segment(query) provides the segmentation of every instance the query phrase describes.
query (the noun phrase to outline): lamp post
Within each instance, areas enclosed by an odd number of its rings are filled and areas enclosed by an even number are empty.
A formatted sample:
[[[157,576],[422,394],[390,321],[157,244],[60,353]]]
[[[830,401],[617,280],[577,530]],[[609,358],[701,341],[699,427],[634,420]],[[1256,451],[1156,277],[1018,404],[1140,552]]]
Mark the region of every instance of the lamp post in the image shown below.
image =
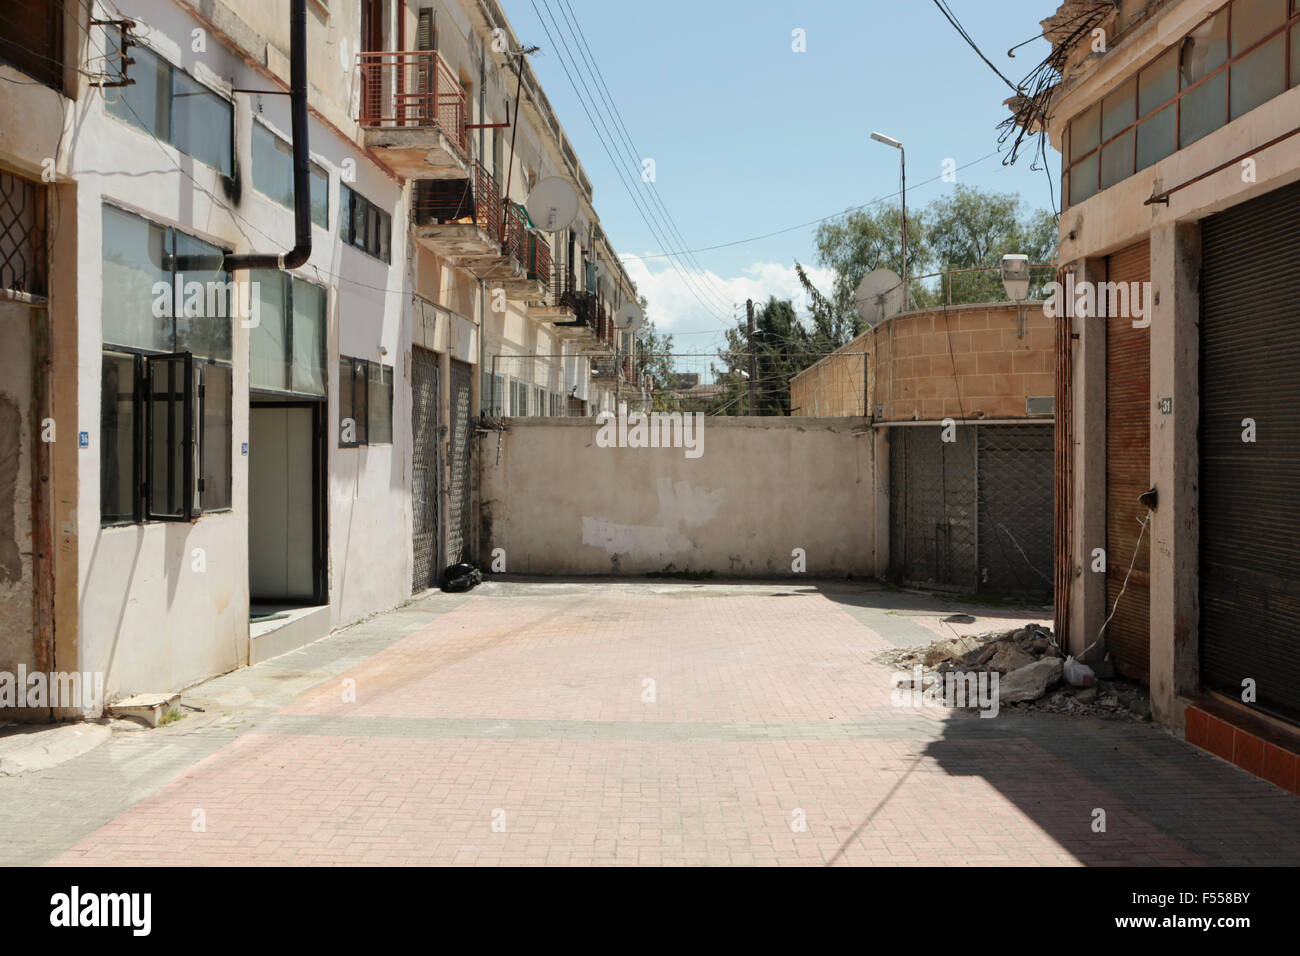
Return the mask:
[[[899,150],[900,154],[901,182],[902,236],[902,262],[905,310],[910,306],[910,287],[908,267],[907,248],[906,180],[905,159],[905,152],[902,142],[878,132],[871,132],[871,139]]]

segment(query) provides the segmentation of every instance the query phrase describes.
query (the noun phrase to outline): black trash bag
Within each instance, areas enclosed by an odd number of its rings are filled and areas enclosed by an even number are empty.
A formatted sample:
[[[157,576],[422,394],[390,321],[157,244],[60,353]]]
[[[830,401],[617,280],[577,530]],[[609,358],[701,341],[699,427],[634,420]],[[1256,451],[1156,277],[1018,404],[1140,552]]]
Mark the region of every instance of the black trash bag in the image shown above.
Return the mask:
[[[482,582],[483,578],[481,571],[466,563],[460,563],[446,568],[442,574],[440,586],[443,592],[461,592],[468,591]]]

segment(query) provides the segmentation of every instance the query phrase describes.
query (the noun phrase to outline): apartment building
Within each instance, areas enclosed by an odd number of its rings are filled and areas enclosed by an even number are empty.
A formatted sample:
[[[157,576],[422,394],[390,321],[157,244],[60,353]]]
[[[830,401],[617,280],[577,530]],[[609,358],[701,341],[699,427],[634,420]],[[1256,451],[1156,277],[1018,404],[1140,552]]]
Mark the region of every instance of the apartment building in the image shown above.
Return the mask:
[[[0,217],[0,425],[8,436],[0,483],[0,577],[0,667],[104,673],[106,698],[174,689],[289,649],[436,585],[444,566],[475,557],[472,467],[474,422],[492,403],[486,356],[514,356],[507,374],[521,414],[582,413],[611,406],[623,379],[603,374],[599,359],[615,350],[610,308],[636,296],[592,210],[592,187],[495,3],[380,0],[17,0],[0,13]],[[533,229],[524,206],[533,185],[549,175],[569,179],[583,198],[580,216],[564,234]]]
[[[1300,721],[1300,557],[1295,501],[1300,497],[1300,383],[1300,335],[1295,322],[1300,282],[1300,4],[1295,0],[1124,0],[1119,4],[1070,2],[1042,23],[1062,78],[1038,103],[1016,103],[1022,121],[1044,125],[1063,156],[1061,254],[1069,308],[1057,337],[1059,499],[1057,621],[1076,653],[1102,636],[1121,672],[1150,684],[1154,714],[1218,754],[1280,781],[1296,763],[1275,732]],[[1149,296],[1148,316],[1134,315],[1134,296]]]

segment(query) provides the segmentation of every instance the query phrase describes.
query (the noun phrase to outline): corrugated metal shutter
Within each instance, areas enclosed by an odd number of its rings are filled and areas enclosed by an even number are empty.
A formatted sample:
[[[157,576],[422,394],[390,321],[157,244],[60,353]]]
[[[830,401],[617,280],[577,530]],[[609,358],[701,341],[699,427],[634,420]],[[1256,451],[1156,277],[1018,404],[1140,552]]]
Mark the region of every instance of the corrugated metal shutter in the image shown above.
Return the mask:
[[[413,446],[412,495],[413,523],[413,593],[418,593],[437,585],[441,567],[438,558],[438,513],[440,498],[440,471],[438,457],[440,399],[438,355],[421,347],[412,347],[412,424]]]
[[[1150,488],[1150,330],[1133,327],[1132,315],[1107,317],[1106,419],[1107,473],[1106,609],[1116,608],[1106,632],[1107,644],[1120,672],[1144,681],[1149,673],[1149,541],[1149,529],[1138,544],[1142,521],[1148,512],[1137,499]],[[1108,282],[1139,283],[1150,280],[1150,244],[1146,240],[1109,257],[1106,274]]]
[[[472,391],[473,371],[470,365],[452,359],[450,404],[451,414],[449,441],[450,470],[448,492],[448,510],[446,526],[447,565],[456,564],[468,560],[468,543],[470,539],[470,516],[469,486],[472,422]]]
[[[1255,680],[1258,706],[1281,716],[1300,720],[1300,485],[1300,321],[1296,321],[1300,290],[1300,185],[1292,185],[1240,205],[1202,222],[1200,394],[1200,494],[1201,683],[1240,698],[1244,678]],[[1255,421],[1255,442],[1243,441],[1245,418]]]
[[[972,593],[977,590],[975,475],[975,428],[957,427],[954,442],[943,442],[940,426],[905,426],[890,428],[891,484],[891,559],[893,575],[908,584],[955,589]]]
[[[1052,594],[1053,536],[1053,465],[1054,449],[1053,426],[1044,424],[978,425],[979,591],[1048,601]]]

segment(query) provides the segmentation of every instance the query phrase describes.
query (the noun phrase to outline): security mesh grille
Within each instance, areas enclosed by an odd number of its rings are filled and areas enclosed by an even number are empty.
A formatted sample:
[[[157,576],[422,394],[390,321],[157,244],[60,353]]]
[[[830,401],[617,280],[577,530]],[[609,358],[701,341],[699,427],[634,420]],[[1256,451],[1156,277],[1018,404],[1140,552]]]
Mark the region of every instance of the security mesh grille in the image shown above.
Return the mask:
[[[467,559],[470,525],[469,481],[472,425],[472,368],[467,364],[453,360],[451,366],[450,474],[448,493],[448,509],[446,531],[447,564],[457,564]]]
[[[891,429],[891,561],[895,577],[914,585],[958,589],[970,592],[976,591],[975,428],[959,427],[948,434],[952,441],[944,441],[944,429],[937,426],[910,426]]]
[[[439,572],[438,551],[439,468],[438,443],[440,400],[438,357],[434,352],[415,346],[412,351],[412,422],[413,444],[412,500],[413,514],[413,593],[419,593],[436,585]]]
[[[39,185],[0,170],[0,288],[37,295],[46,295],[46,280],[44,190]]]
[[[979,485],[979,530],[980,590],[1047,601],[1052,594],[1054,441],[1052,425],[978,425]]]

